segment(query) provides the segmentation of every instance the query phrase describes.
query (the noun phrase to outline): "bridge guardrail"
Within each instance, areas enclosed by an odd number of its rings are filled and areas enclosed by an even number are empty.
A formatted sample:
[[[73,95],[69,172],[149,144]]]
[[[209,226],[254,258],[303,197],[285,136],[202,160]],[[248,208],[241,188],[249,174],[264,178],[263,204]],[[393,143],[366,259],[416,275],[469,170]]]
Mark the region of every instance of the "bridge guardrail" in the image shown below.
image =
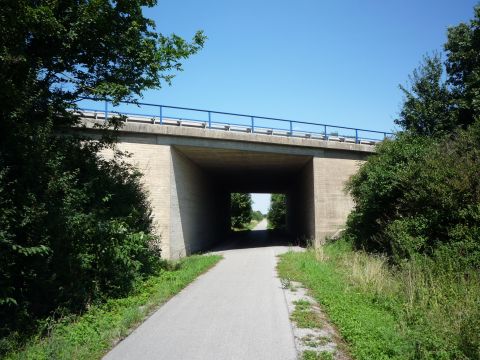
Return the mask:
[[[84,116],[100,119],[106,119],[114,115],[123,115],[127,117],[127,121],[140,122],[148,122],[160,125],[166,125],[189,126],[220,130],[265,134],[279,136],[299,137],[364,144],[374,144],[388,138],[393,137],[394,133],[388,132],[316,123],[267,117],[199,109],[164,105],[124,101],[114,105],[109,100],[90,98],[84,98],[80,100],[77,110]]]

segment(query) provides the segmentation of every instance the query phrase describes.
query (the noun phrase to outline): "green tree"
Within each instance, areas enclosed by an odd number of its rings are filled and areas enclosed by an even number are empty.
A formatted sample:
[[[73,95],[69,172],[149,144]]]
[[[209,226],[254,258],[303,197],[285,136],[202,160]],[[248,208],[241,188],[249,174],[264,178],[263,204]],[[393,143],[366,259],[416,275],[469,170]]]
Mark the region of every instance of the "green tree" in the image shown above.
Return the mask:
[[[251,194],[245,193],[231,193],[231,205],[230,209],[231,221],[231,226],[234,228],[243,228],[252,221],[252,201]]]
[[[445,49],[447,53],[446,67],[448,75],[448,82],[452,87],[452,91],[457,109],[458,115],[458,122],[465,127],[471,124],[480,118],[480,58],[478,54],[480,53],[480,4],[474,8],[474,18],[468,23],[462,23],[448,29],[448,40],[445,45]]]
[[[371,157],[350,180],[347,187],[355,202],[355,208],[348,217],[346,233],[358,248],[390,254],[397,263],[420,254],[442,258],[447,266],[457,266],[457,269],[468,268],[480,268],[480,184],[478,175],[480,170],[480,120],[465,130],[457,130],[454,134],[439,141],[411,134],[399,134],[396,140],[383,142]]]
[[[400,86],[405,96],[405,100],[401,110],[399,118],[395,122],[404,129],[420,135],[435,136],[441,136],[452,132],[459,128],[466,128],[480,118],[480,60],[478,56],[480,52],[480,4],[474,8],[474,17],[468,24],[462,23],[448,29],[448,40],[444,46],[446,53],[446,61],[442,64],[441,57],[437,54],[425,57],[423,63],[411,74],[409,87]]]
[[[421,135],[432,136],[442,135],[451,132],[457,126],[456,115],[452,110],[451,99],[452,96],[445,82],[442,78],[444,74],[443,64],[439,55],[435,54],[432,58],[428,56],[424,57],[424,61],[418,69],[415,69],[410,77],[410,89],[400,85],[400,88],[404,94],[405,98],[399,118],[394,122],[404,129]]]
[[[197,52],[203,45],[205,37],[198,32],[190,44],[176,35],[164,36],[156,32],[154,22],[142,15],[142,8],[156,5],[154,0],[110,1],[106,0],[57,1],[5,0],[0,8],[0,159],[0,336],[5,336],[12,330],[35,326],[35,319],[49,316],[56,308],[58,313],[81,310],[89,303],[100,301],[107,296],[118,296],[130,291],[136,278],[158,267],[156,237],[151,234],[150,208],[137,171],[126,163],[118,151],[113,160],[105,160],[99,154],[100,150],[114,147],[113,137],[107,135],[97,141],[73,135],[68,129],[80,120],[70,111],[81,96],[108,97],[116,101],[140,95],[144,89],[160,86],[171,81],[174,70],[181,70],[181,60]],[[116,129],[120,124],[117,118],[111,125]]]
[[[285,229],[286,225],[286,198],[285,194],[271,194],[271,201],[269,209],[267,214],[267,218],[270,228],[275,229]]]
[[[392,255],[395,251],[390,240],[385,233],[386,228],[399,214],[399,202],[410,193],[412,187],[418,177],[418,173],[422,168],[421,163],[425,155],[434,143],[432,139],[409,133],[400,133],[394,141],[388,140],[377,146],[377,150],[349,181],[346,188],[353,197],[355,204],[354,210],[350,213],[347,222],[347,233],[354,242],[357,247],[370,251],[384,252]]]
[[[252,219],[259,222],[264,219],[264,215],[259,211],[257,210],[252,212]]]
[[[2,86],[1,92],[2,103],[14,106],[28,94],[38,99],[49,99],[50,103],[64,101],[75,101],[82,96],[107,96],[117,100],[141,94],[145,88],[161,87],[162,81],[170,82],[173,76],[170,70],[181,70],[180,59],[188,57],[198,51],[203,45],[205,38],[201,32],[196,33],[192,44],[175,35],[167,37],[156,32],[154,21],[143,16],[142,7],[153,7],[157,2],[153,0],[111,1],[105,0],[85,1],[23,1],[7,0],[2,3],[0,22],[2,33],[0,46]],[[63,117],[57,117],[56,121],[62,121]],[[62,109],[65,104],[58,104]]]
[[[411,78],[412,91],[402,88],[406,97],[398,122],[407,132],[397,134],[395,140],[382,142],[377,150],[350,180],[347,186],[355,201],[355,208],[348,217],[346,233],[359,248],[388,253],[397,263],[420,254],[442,258],[442,265],[449,266],[480,268],[480,187],[479,183],[480,157],[480,5],[475,8],[475,18],[467,24],[460,24],[448,30],[448,40],[444,47],[447,52],[446,66],[446,81],[443,80],[443,66],[439,56],[426,57],[422,66],[414,72]]]

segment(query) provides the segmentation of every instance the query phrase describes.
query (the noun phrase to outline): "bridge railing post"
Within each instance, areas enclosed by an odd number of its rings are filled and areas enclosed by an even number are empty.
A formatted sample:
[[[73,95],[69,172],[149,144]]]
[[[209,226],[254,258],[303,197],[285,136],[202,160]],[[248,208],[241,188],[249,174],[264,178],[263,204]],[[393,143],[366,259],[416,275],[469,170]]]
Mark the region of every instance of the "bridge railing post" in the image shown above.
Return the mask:
[[[105,99],[105,106],[104,111],[105,121],[107,121],[108,117],[108,101],[109,100]]]
[[[131,104],[148,106],[149,109],[158,107],[158,112],[160,124],[165,124],[163,110],[163,108],[180,110],[185,111],[192,111],[203,114],[208,113],[208,128],[212,128],[212,115],[218,114],[220,116],[243,118],[242,125],[235,124],[241,126],[246,126],[248,131],[255,132],[256,128],[255,119],[262,120],[259,124],[260,129],[272,122],[280,122],[284,125],[276,129],[285,131],[287,136],[292,136],[295,127],[303,127],[318,129],[313,132],[320,136],[323,129],[323,137],[327,140],[329,136],[328,131],[331,131],[331,135],[338,134],[337,129],[342,129],[342,131],[348,131],[353,138],[353,131],[355,131],[355,143],[362,143],[363,133],[376,135],[372,140],[379,141],[382,134],[384,139],[394,138],[395,134],[390,132],[332,125],[315,123],[293,120],[250,115],[251,114],[244,114],[221,112],[209,110],[180,107],[156,104],[124,101],[119,101],[118,103],[112,102],[112,111],[113,115],[122,113],[116,107],[120,104]],[[108,121],[110,112],[109,97],[99,98],[82,97],[78,100],[93,100],[96,104],[94,108],[79,108],[79,110],[94,112],[95,119],[99,113],[101,118],[101,113],[104,112],[104,120]],[[147,121],[151,122],[153,117],[156,124],[156,116],[151,114],[135,113],[125,112],[124,116],[135,116],[144,117]],[[202,121],[202,126],[207,127],[207,121],[203,116],[189,120],[196,121]],[[250,129],[248,127],[248,117],[251,120]],[[225,129],[230,129],[230,125],[226,124]],[[307,137],[312,134],[306,133]],[[103,101],[103,108],[101,109]],[[215,125],[215,118],[213,122]],[[370,138],[363,138],[366,140]],[[335,130],[329,130],[331,128]]]

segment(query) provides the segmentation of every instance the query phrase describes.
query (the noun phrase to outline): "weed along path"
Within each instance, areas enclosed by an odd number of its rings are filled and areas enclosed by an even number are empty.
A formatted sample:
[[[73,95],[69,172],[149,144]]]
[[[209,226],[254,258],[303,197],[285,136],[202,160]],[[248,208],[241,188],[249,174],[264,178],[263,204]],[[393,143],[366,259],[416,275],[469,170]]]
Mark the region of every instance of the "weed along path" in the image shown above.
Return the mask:
[[[270,237],[268,231],[262,230],[236,235],[230,242],[214,250],[224,256],[218,265],[202,276],[163,306],[105,356],[107,360],[120,359],[128,359],[209,360],[296,359],[297,355],[288,309],[280,281],[276,274],[276,256],[281,253],[287,251],[288,247]]]

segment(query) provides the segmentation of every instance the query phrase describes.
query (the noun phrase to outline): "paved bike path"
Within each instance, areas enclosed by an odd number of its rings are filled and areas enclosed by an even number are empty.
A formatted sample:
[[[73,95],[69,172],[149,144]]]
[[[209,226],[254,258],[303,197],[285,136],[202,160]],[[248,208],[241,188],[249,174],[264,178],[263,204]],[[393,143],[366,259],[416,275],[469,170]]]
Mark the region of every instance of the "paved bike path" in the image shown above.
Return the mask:
[[[264,246],[265,231],[254,231],[249,236],[249,240],[244,243],[244,248],[219,251],[225,257],[217,265],[160,308],[131,334],[106,355],[105,360],[122,359],[215,360],[296,359],[296,351],[285,298],[275,271],[276,255],[287,250],[286,246]]]

